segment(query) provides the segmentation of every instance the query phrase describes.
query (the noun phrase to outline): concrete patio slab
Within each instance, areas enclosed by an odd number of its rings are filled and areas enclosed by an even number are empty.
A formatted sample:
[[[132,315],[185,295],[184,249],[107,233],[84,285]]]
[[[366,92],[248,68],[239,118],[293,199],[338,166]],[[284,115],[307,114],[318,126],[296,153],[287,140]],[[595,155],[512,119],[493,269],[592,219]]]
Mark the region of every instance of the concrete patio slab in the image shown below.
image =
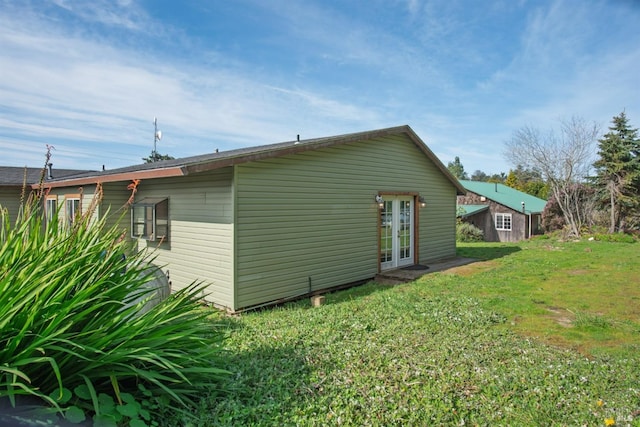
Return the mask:
[[[376,275],[375,280],[376,282],[384,284],[397,284],[409,282],[430,273],[448,270],[448,269],[472,263],[479,260],[472,258],[457,257],[455,258],[438,261],[431,263],[427,266],[417,265],[407,267],[384,271]]]

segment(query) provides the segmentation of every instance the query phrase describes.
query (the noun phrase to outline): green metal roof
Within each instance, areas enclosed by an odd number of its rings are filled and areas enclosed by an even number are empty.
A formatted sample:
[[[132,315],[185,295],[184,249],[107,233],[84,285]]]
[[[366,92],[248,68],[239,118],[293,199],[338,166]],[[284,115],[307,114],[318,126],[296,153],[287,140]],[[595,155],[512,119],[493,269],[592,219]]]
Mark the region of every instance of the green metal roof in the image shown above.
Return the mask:
[[[522,202],[525,202],[525,213],[541,213],[546,205],[547,201],[520,191],[499,183],[495,183],[465,180],[458,180],[464,186],[467,191],[472,192],[517,211],[522,211]]]
[[[459,205],[457,206],[458,212],[458,216],[465,218],[473,215],[489,208],[489,205],[473,205],[469,204],[471,205]]]

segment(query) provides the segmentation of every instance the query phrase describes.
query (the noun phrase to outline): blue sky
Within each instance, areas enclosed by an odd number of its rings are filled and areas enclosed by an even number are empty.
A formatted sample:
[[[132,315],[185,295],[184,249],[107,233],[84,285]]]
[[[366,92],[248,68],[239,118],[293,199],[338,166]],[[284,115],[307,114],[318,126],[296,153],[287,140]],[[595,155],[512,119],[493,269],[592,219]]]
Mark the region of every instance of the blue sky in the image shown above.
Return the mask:
[[[179,157],[270,143],[348,133],[409,124],[445,164],[459,156],[466,171],[507,172],[511,166],[503,157],[503,145],[517,128],[528,125],[546,129],[557,126],[560,119],[575,115],[598,122],[605,131],[613,116],[625,110],[632,126],[640,127],[640,2],[633,0],[485,0],[267,0],[92,0],[16,1],[0,0],[0,166],[42,166],[47,144],[54,146],[52,162],[58,168],[109,169],[138,163],[153,150],[153,117],[164,134],[157,151]]]

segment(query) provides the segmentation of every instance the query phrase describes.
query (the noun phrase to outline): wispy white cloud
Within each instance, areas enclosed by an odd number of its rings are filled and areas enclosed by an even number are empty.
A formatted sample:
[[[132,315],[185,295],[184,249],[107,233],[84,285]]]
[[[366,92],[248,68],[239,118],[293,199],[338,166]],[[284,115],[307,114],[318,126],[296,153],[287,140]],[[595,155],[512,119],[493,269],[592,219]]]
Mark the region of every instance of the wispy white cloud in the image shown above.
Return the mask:
[[[523,30],[520,51],[507,68],[496,71],[488,86],[517,89],[514,94],[528,93],[529,97],[526,101],[511,99],[521,106],[510,115],[505,123],[515,128],[527,124],[542,124],[552,122],[561,117],[577,115],[596,120],[609,119],[627,105],[639,115],[638,94],[634,89],[640,87],[640,74],[632,71],[640,65],[640,33],[634,30],[624,33],[624,29],[635,20],[633,10],[618,9],[616,5],[594,2],[577,4],[573,2],[554,1],[549,8],[536,8],[530,15],[527,25]],[[610,28],[611,23],[594,19],[602,16],[615,17],[621,28],[615,29]],[[640,16],[639,9],[634,12],[636,17]]]
[[[64,162],[72,163],[83,157],[96,158],[98,163],[111,162],[114,167],[138,162],[150,149],[152,140],[151,119],[156,115],[165,134],[159,151],[180,156],[198,154],[218,148],[273,142],[293,137],[302,130],[319,137],[326,122],[334,123],[328,128],[339,129],[343,123],[362,123],[371,119],[372,113],[348,103],[308,91],[277,87],[254,80],[251,73],[243,74],[233,70],[217,69],[180,61],[168,64],[159,57],[150,56],[138,51],[101,44],[99,40],[80,38],[57,27],[42,25],[42,20],[34,19],[29,24],[12,22],[11,17],[0,17],[0,42],[3,46],[2,61],[13,65],[0,70],[0,110],[4,116],[0,122],[0,133],[20,135],[24,139],[47,140],[57,147],[55,156],[70,155]],[[25,151],[13,149],[3,162],[20,162]],[[72,141],[87,146],[86,151],[66,149]],[[6,136],[2,140],[16,142],[18,138]],[[319,117],[328,120],[318,123]]]
[[[77,0],[51,0],[54,5],[76,16],[83,21],[88,22],[93,22],[115,27],[119,27],[131,30],[149,30],[154,27],[150,25],[150,19],[143,9],[137,6],[137,3],[131,0],[93,0],[89,1]]]
[[[453,0],[380,0],[339,6],[332,3],[246,0],[239,5],[253,21],[238,12],[233,18],[248,20],[223,26],[215,38],[190,34],[188,26],[176,19],[157,21],[158,17],[137,1],[77,0],[32,3],[0,1],[0,146],[3,164],[22,165],[36,144],[53,143],[58,167],[115,167],[137,162],[152,149],[154,115],[165,135],[158,151],[180,156],[291,139],[297,134],[313,137],[409,123],[446,163],[458,155],[469,172],[479,168],[491,173],[505,168],[498,145],[518,126],[556,120],[559,115],[581,114],[589,119],[607,119],[625,107],[631,118],[640,116],[637,94],[640,38],[633,22],[640,18],[640,11],[598,0],[587,4],[549,0],[538,2],[496,0],[475,5]],[[215,25],[221,10],[195,9],[204,16],[200,29]],[[231,36],[223,31],[245,26],[247,30]],[[611,21],[608,31],[596,18]],[[249,23],[262,26],[254,33]]]
[[[483,110],[491,111],[493,130],[485,129],[487,138],[492,132],[501,143],[509,138],[516,129],[528,125],[546,129],[557,124],[558,120],[576,115],[599,123],[605,127],[607,122],[624,108],[634,117],[640,117],[639,96],[640,74],[631,70],[640,66],[640,35],[634,27],[640,15],[640,9],[623,2],[595,2],[581,3],[558,1],[541,3],[524,4],[525,20],[516,42],[519,46],[509,62],[495,69],[490,77],[478,83],[476,94],[478,100],[487,100]],[[473,149],[475,143],[471,142],[468,148]]]
[[[337,74],[343,68],[348,75],[340,75],[344,83],[359,87],[368,83],[375,84],[382,81],[387,85],[415,83],[422,86],[439,87],[448,85],[448,78],[413,39],[412,34],[405,32],[404,13],[397,17],[391,13],[394,9],[385,2],[372,2],[361,8],[361,14],[349,15],[322,2],[294,2],[273,0],[269,2],[255,1],[257,7],[264,8],[278,20],[279,26],[286,29],[286,40],[295,40],[301,55],[319,55],[329,63],[315,63],[316,67],[326,66]],[[380,16],[386,16],[381,21]]]

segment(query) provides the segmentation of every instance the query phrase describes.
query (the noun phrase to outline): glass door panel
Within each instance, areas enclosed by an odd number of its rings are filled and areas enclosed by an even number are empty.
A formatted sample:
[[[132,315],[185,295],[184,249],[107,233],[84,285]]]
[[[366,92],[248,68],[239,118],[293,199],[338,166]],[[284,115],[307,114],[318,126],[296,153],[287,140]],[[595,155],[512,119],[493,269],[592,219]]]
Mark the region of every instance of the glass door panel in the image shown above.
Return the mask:
[[[414,244],[413,198],[405,196],[385,196],[383,207],[380,211],[380,257],[381,269],[385,270],[413,264]]]
[[[400,211],[399,212],[398,250],[398,265],[404,265],[413,264],[413,199],[408,199],[406,200],[399,200]]]
[[[380,261],[383,269],[392,266],[393,254],[393,201],[385,200],[383,209],[380,209]]]

